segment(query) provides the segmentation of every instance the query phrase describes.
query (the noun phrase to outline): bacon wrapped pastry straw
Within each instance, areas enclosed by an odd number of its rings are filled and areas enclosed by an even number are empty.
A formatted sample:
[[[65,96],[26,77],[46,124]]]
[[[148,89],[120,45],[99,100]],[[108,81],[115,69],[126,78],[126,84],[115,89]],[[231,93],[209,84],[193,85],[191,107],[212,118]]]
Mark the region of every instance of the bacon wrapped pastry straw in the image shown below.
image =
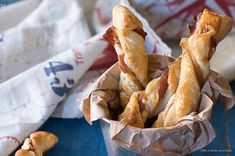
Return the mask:
[[[167,71],[162,74],[159,78],[154,79],[148,83],[147,88],[143,91],[135,92],[131,97],[129,102],[126,107],[123,113],[119,115],[118,120],[121,122],[135,127],[144,128],[144,124],[147,118],[149,118],[158,115],[158,113],[164,109],[169,99],[175,92],[178,85],[178,80],[180,68],[180,64],[181,60],[177,59],[172,63],[169,66]]]
[[[113,26],[107,30],[106,34],[104,35],[104,39],[110,42],[114,47],[118,56],[119,67],[121,71],[120,78],[120,98],[123,109],[129,101],[130,97],[134,92],[142,90],[146,87],[147,81],[147,57],[146,50],[144,46],[144,39],[146,34],[143,30],[142,24],[136,16],[132,13],[125,7],[121,5],[116,5],[113,9]]]
[[[157,120],[152,127],[167,127],[175,125],[178,120],[184,116],[192,112],[197,110],[200,98],[200,91],[208,76],[210,67],[209,62],[215,51],[216,44],[220,42],[231,30],[232,26],[232,20],[227,16],[221,16],[207,9],[204,9],[203,13],[199,15],[195,26],[190,26],[190,30],[191,36],[188,38],[182,38],[180,45],[183,50],[181,56],[170,65],[168,70],[163,73],[160,78],[152,80],[146,87],[145,91],[138,92],[135,96],[138,100],[131,100],[124,111],[119,117],[119,120],[124,123],[134,126],[143,128],[143,124],[147,118],[156,115],[160,112]],[[139,114],[138,117],[134,114]],[[132,101],[136,102],[134,105]],[[135,112],[139,110],[139,113]]]
[[[41,131],[37,131],[39,132],[35,132],[30,135],[30,138],[27,138],[24,142],[21,148],[21,149],[16,152],[15,156],[42,156],[44,152],[48,150],[54,146],[58,141],[58,137],[53,134],[48,132]]]

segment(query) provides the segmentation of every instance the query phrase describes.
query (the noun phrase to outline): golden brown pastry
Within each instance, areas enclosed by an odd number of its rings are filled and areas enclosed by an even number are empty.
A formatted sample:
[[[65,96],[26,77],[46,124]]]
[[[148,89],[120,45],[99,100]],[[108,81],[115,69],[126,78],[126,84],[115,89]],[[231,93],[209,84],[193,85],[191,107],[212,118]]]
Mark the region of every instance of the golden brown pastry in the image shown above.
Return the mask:
[[[129,101],[130,97],[134,92],[142,90],[146,87],[147,81],[147,57],[146,50],[144,46],[144,39],[146,34],[143,30],[142,24],[136,16],[132,13],[125,7],[121,5],[116,5],[113,9],[113,27],[109,28],[104,36],[104,38],[113,44],[115,48],[118,58],[119,66],[121,71],[120,78],[120,98],[123,109]]]
[[[175,92],[178,85],[179,74],[180,70],[180,63],[181,61],[182,60],[178,59],[169,65],[168,70],[163,73],[159,78],[154,79],[148,83],[145,90],[144,91],[140,91],[133,94],[123,113],[119,115],[118,120],[123,123],[126,124],[137,127],[142,128],[144,127],[144,124],[148,117],[149,118],[158,115],[159,112],[163,111],[167,103],[170,98]],[[137,106],[139,107],[137,110]],[[139,111],[138,113],[135,111]]]
[[[48,150],[54,146],[58,141],[58,139],[54,134],[47,132],[42,131],[38,131],[31,134],[29,138],[26,138],[26,139],[23,144],[20,150],[18,150],[15,154],[15,156],[42,156],[44,152]]]
[[[158,119],[154,124],[153,127],[166,127],[175,125],[178,119],[198,109],[198,102],[200,98],[200,91],[202,86],[207,79],[209,72],[209,61],[215,50],[216,44],[224,38],[231,30],[232,26],[232,22],[230,18],[226,16],[220,16],[215,13],[205,9],[201,15],[197,23],[195,28],[191,27],[191,36],[188,38],[183,38],[180,44],[183,50],[182,55],[167,67],[169,68],[160,77],[149,82],[145,90],[135,93],[127,105],[123,113],[119,116],[119,120],[123,123],[137,127],[143,128],[146,119],[155,116],[159,114]],[[139,109],[136,108],[139,104]],[[138,109],[140,112],[136,112]]]
[[[231,31],[232,27],[232,21],[230,17],[226,16],[222,16],[215,13],[205,8],[203,12],[199,17],[195,27],[191,27],[191,36],[188,38],[182,38],[180,45],[182,48],[182,56],[179,83],[175,94],[171,96],[163,112],[160,113],[158,118],[152,127],[166,127],[175,125],[179,119],[198,109],[198,107],[200,96],[200,92],[201,88],[207,79],[209,72],[210,66],[209,62],[211,58],[215,51],[216,44],[217,44]]]
[[[130,101],[125,108],[124,112],[123,113],[119,115],[119,121],[125,124],[127,124],[136,127],[143,128],[144,126],[145,119],[143,119],[145,115],[144,112],[146,112],[140,109],[142,109],[140,105],[138,100],[139,98],[139,92],[136,92],[131,96]]]

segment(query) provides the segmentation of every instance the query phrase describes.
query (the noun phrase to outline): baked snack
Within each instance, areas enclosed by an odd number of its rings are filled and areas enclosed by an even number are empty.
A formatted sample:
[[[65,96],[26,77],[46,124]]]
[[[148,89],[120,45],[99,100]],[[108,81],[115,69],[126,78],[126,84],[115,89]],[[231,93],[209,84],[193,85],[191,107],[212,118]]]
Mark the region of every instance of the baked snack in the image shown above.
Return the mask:
[[[191,35],[189,38],[182,38],[180,44],[182,48],[181,65],[179,83],[177,88],[176,93],[171,96],[163,112],[160,113],[157,120],[152,127],[167,127],[175,125],[179,119],[198,109],[199,102],[200,98],[200,92],[203,85],[206,81],[208,77],[210,68],[209,62],[215,51],[216,45],[231,31],[232,27],[232,21],[230,17],[226,16],[219,15],[207,9],[204,9],[203,13],[197,17],[196,25],[189,27]]]
[[[113,9],[113,27],[109,28],[104,36],[105,39],[111,43],[114,47],[118,56],[119,67],[121,71],[120,76],[120,98],[123,109],[129,101],[130,97],[134,92],[142,90],[146,87],[147,81],[147,57],[146,50],[144,46],[144,39],[146,34],[143,30],[142,24],[136,16],[125,7],[121,5],[116,5]]]
[[[170,98],[175,92],[178,85],[179,74],[180,68],[180,64],[181,60],[180,59],[176,59],[175,61],[168,66],[168,70],[167,70],[158,78],[151,80],[144,91],[140,91],[133,94],[129,102],[124,110],[122,114],[119,115],[118,120],[123,123],[126,124],[137,127],[142,128],[144,127],[144,124],[147,119],[152,117],[158,115],[159,112],[163,111],[167,103]],[[139,111],[138,113],[136,112]]]
[[[48,150],[54,146],[58,141],[58,139],[54,134],[47,132],[42,131],[38,131],[31,134],[29,138],[26,138],[26,139],[23,144],[20,150],[18,150],[15,154],[15,156],[42,156],[44,152]]]
[[[207,9],[204,9],[203,13],[198,16],[195,26],[190,26],[191,37],[182,39],[180,44],[183,50],[182,55],[172,63],[170,64],[168,68],[160,77],[149,82],[145,90],[135,93],[127,105],[123,113],[119,115],[119,122],[137,127],[143,128],[146,120],[148,118],[158,115],[158,119],[153,125],[153,127],[166,127],[175,125],[180,118],[198,109],[198,102],[200,98],[200,91],[208,76],[210,67],[209,65],[209,61],[215,50],[216,45],[231,31],[232,25],[232,20],[227,16],[221,16]]]

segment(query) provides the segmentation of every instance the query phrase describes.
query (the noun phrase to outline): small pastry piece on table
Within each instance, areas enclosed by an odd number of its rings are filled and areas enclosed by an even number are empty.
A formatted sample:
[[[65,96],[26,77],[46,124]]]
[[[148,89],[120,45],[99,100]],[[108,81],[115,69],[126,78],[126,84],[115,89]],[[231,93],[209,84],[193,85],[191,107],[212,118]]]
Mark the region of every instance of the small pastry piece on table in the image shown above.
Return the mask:
[[[26,139],[23,144],[20,150],[18,150],[15,154],[15,156],[42,156],[44,152],[48,150],[54,146],[58,141],[58,137],[53,134],[48,132],[43,131],[39,131],[31,134],[29,138],[26,138]]]
[[[113,9],[113,27],[109,28],[104,36],[105,39],[111,43],[114,47],[118,56],[119,67],[121,71],[120,78],[120,98],[123,109],[129,101],[131,96],[134,92],[142,90],[146,87],[147,81],[147,57],[146,50],[144,46],[144,39],[147,34],[143,31],[143,27],[141,21],[127,8],[121,5],[116,5]]]

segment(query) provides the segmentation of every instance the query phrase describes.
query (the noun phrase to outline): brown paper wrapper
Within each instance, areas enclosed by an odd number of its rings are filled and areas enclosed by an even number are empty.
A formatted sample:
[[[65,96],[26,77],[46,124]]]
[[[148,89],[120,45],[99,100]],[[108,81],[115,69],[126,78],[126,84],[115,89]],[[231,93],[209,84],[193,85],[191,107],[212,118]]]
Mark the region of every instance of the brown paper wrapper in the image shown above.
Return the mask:
[[[119,100],[119,79],[120,71],[117,62],[105,72],[97,81],[96,86],[89,96],[80,104],[80,108],[88,122],[92,125],[92,121],[104,118],[109,119],[110,126],[109,131],[110,138],[126,149],[134,151],[144,155],[157,155],[161,154],[168,155],[184,155],[190,153],[206,146],[215,138],[215,132],[210,122],[210,118],[213,105],[216,99],[220,96],[226,111],[234,106],[234,97],[229,84],[225,79],[214,71],[210,71],[208,80],[204,85],[201,91],[201,98],[198,112],[194,112],[180,119],[175,126],[164,128],[146,128],[142,129],[126,125],[114,120],[121,111],[121,106]],[[149,78],[150,80],[160,75],[167,67],[167,66],[173,59],[166,56],[152,55],[148,55],[148,64]]]

